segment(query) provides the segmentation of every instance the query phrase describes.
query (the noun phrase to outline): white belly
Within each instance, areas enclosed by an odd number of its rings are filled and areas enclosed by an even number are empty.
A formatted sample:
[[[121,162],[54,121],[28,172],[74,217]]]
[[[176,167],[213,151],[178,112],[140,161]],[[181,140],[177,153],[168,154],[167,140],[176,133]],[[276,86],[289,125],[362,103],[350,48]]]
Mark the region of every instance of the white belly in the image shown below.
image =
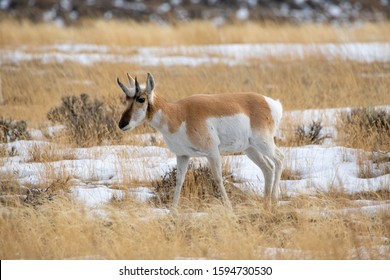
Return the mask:
[[[210,153],[207,151],[200,151],[195,144],[191,142],[187,135],[186,130],[186,125],[187,124],[183,123],[182,124],[176,133],[170,133],[168,132],[163,134],[164,139],[168,147],[171,151],[177,155],[198,156],[206,156]]]
[[[220,118],[209,118],[207,121],[208,132],[212,139],[212,143],[209,150],[206,150],[198,148],[204,146],[197,143],[191,142],[187,134],[187,130],[186,123],[182,123],[179,129],[174,133],[169,133],[167,129],[165,129],[163,134],[165,142],[171,151],[177,155],[198,156],[207,156],[212,153],[215,153],[217,148],[220,153],[228,153],[241,152],[249,147],[249,138],[251,137],[250,118],[243,114],[236,114],[238,115]]]
[[[219,143],[218,148],[221,153],[226,153],[241,152],[249,147],[249,139],[251,135],[250,121],[249,117],[244,114],[239,114],[227,117],[219,118],[210,118],[208,121],[209,131],[215,138]]]

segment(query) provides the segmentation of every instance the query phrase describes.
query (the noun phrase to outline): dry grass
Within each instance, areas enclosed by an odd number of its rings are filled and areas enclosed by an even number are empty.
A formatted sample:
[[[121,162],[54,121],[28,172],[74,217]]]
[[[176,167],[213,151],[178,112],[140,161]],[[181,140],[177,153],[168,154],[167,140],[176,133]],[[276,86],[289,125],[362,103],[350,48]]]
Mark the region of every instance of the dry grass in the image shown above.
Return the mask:
[[[374,216],[353,211],[348,216],[333,209],[343,209],[346,203],[324,196],[316,198],[300,196],[298,201],[271,211],[263,209],[257,200],[252,200],[252,204],[238,205],[234,214],[227,212],[220,204],[210,203],[201,215],[187,208],[187,213],[177,216],[151,214],[148,207],[133,203],[125,204],[112,204],[104,210],[104,215],[92,212],[62,196],[46,203],[35,209],[28,207],[11,207],[0,216],[0,258],[5,259],[169,259],[177,258],[242,259],[276,258],[285,259],[368,259],[386,258],[390,257],[386,244],[389,237],[389,226],[390,216],[384,212]]]
[[[285,135],[284,135],[283,139],[277,139],[277,144],[283,146],[295,146],[316,145],[321,145],[327,138],[331,138],[331,136],[323,132],[323,127],[321,121],[313,121],[307,125],[302,124],[298,125],[292,120],[287,120],[289,121],[284,122],[283,126],[281,129]]]
[[[33,45],[52,44],[61,42],[76,43],[106,44],[124,46],[153,46],[158,45],[162,46],[194,44],[245,43],[266,43],[270,42],[293,43],[344,42],[389,41],[390,24],[386,22],[373,24],[368,23],[351,26],[345,26],[339,27],[330,25],[312,24],[293,25],[268,23],[257,23],[229,24],[218,27],[207,21],[196,21],[168,26],[161,26],[149,23],[140,24],[129,21],[106,21],[100,20],[84,21],[78,26],[64,28],[49,24],[36,24],[26,21],[18,22],[10,20],[4,20],[0,26],[0,45],[17,45],[24,44]]]
[[[390,174],[390,158],[387,154],[383,153],[378,153],[374,152],[368,153],[361,150],[356,150],[356,155],[357,161],[356,160],[357,171],[357,178],[374,178],[385,175]]]
[[[298,170],[293,170],[287,167],[284,167],[282,172],[281,179],[282,180],[298,180],[302,179],[302,175],[300,171]]]
[[[14,121],[11,119],[4,119],[0,116],[0,143],[4,143],[11,142],[19,140],[27,140],[31,138],[27,128],[27,123],[24,121]]]
[[[384,110],[367,107],[362,108],[355,108],[348,112],[343,113],[339,115],[337,125],[340,132],[339,141],[345,146],[375,151],[389,152],[390,142],[390,112]]]
[[[201,211],[212,202],[219,201],[222,205],[222,199],[220,191],[208,166],[196,166],[192,163],[190,163],[180,197],[180,206],[185,209],[196,209]],[[176,167],[174,169],[164,174],[160,180],[156,180],[152,182],[152,189],[156,196],[152,200],[157,207],[165,207],[169,208],[172,204],[173,196],[175,190],[177,171]],[[247,193],[236,187],[234,184],[232,175],[229,170],[228,166],[222,165],[223,171],[224,184],[229,197],[236,204],[242,203],[252,198],[250,193]]]
[[[363,192],[352,195],[331,187],[329,192],[320,192],[315,195],[302,195],[288,198],[288,202],[276,208],[264,208],[263,198],[251,193],[232,191],[229,195],[234,208],[233,213],[226,210],[218,198],[218,194],[211,187],[210,173],[207,177],[204,169],[192,171],[187,177],[181,198],[181,208],[178,215],[171,215],[150,201],[142,202],[135,198],[125,185],[121,187],[125,192],[124,196],[113,198],[111,202],[97,209],[88,208],[73,199],[69,192],[72,183],[64,168],[54,168],[50,162],[44,162],[46,167],[42,174],[42,184],[38,186],[30,186],[26,194],[19,194],[27,188],[21,188],[14,175],[2,174],[1,197],[7,196],[0,206],[0,259],[164,259],[187,258],[228,259],[385,259],[390,258],[390,251],[388,241],[390,237],[390,216],[388,210],[371,213],[360,211],[354,200],[370,200],[384,204],[389,201],[389,190]],[[291,171],[292,176],[300,176],[297,172]],[[229,167],[225,165],[225,174]]]
[[[37,126],[45,122],[47,112],[54,106],[60,104],[62,96],[86,93],[93,97],[97,97],[105,102],[110,106],[119,110],[123,107],[121,102],[122,94],[115,81],[117,76],[123,77],[124,73],[128,72],[138,76],[143,80],[146,71],[153,72],[157,85],[157,91],[170,100],[174,100],[197,93],[210,93],[244,91],[255,91],[281,100],[285,110],[317,108],[367,106],[390,104],[390,96],[388,92],[390,85],[390,80],[378,74],[388,72],[389,63],[379,63],[365,64],[343,61],[330,61],[309,59],[302,61],[290,63],[275,61],[270,65],[259,68],[257,64],[231,67],[227,70],[226,65],[216,65],[205,67],[190,68],[186,67],[150,67],[141,70],[137,65],[100,63],[90,67],[68,62],[60,64],[43,64],[36,62],[25,62],[18,65],[3,66],[0,70],[4,100],[4,105],[0,106],[0,116],[27,119],[29,126]],[[361,76],[364,73],[372,73],[369,78]],[[89,80],[89,84],[80,82]]]
[[[30,158],[28,162],[41,162],[46,163],[55,161],[66,160],[72,160],[76,159],[76,155],[74,150],[70,149],[62,149],[59,147],[48,143],[46,144],[33,144],[28,153],[30,156]]]
[[[262,60],[251,59],[251,65],[239,66],[214,65],[190,68],[177,66],[168,67],[162,66],[141,68],[137,65],[120,63],[96,63],[92,67],[70,62],[43,64],[35,60],[13,64],[2,64],[0,71],[1,91],[0,117],[9,117],[28,120],[30,126],[37,126],[46,121],[46,114],[53,106],[58,105],[63,96],[85,93],[103,100],[110,106],[117,107],[121,104],[119,99],[120,91],[115,82],[117,76],[123,77],[126,71],[144,78],[146,71],[152,72],[156,79],[158,91],[169,99],[174,100],[196,93],[209,93],[243,91],[256,91],[281,100],[286,110],[296,109],[361,106],[390,104],[389,88],[390,80],[386,78],[389,68],[389,63],[376,63],[366,64],[344,61],[329,61],[322,57],[311,57],[300,61],[288,62],[281,58],[270,58]],[[198,22],[164,27],[151,24],[141,24],[119,21],[87,21],[78,27],[60,28],[53,25],[22,22],[4,21],[0,26],[0,46],[25,45],[39,45],[59,43],[87,43],[126,46],[156,46],[215,43],[254,43],[258,42],[309,43],[317,42],[390,41],[390,23],[365,24],[351,27],[336,27],[329,25],[282,25],[249,23],[216,27],[207,22]]]

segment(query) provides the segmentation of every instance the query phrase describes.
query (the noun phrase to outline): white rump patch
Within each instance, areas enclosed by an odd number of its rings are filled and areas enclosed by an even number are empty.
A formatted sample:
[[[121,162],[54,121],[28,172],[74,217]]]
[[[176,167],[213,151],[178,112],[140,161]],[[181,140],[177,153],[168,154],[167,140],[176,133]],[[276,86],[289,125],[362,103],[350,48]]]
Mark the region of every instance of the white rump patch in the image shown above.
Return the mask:
[[[272,117],[274,121],[275,130],[277,130],[278,129],[282,118],[283,112],[283,110],[281,102],[279,100],[275,100],[269,97],[265,96],[264,96],[268,104],[271,111]]]

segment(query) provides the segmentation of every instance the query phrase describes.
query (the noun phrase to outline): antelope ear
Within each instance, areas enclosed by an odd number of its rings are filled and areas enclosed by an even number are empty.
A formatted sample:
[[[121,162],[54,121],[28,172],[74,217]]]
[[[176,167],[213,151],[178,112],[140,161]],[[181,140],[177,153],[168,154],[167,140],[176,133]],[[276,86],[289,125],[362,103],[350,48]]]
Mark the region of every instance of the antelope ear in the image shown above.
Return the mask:
[[[133,98],[135,94],[134,91],[135,90],[131,90],[126,87],[120,80],[117,76],[117,82],[119,86],[120,86],[122,90],[128,97]]]
[[[153,99],[154,95],[153,91],[155,86],[155,84],[153,76],[149,73],[147,73],[146,90],[146,94],[147,92],[148,98],[150,103],[153,104]]]
[[[135,94],[140,94],[141,93],[141,89],[137,79],[137,77],[135,77]]]
[[[153,76],[149,73],[147,73],[146,89],[148,94],[149,94],[153,91],[155,84]]]
[[[135,80],[127,73],[128,80],[129,82],[130,88],[134,88],[135,86]]]

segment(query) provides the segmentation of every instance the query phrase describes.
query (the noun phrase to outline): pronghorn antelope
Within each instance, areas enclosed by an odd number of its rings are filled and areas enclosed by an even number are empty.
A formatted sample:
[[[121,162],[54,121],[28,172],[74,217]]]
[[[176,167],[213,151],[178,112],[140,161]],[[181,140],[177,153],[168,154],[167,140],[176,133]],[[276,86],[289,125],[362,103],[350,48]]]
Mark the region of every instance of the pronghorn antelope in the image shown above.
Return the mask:
[[[172,208],[177,208],[181,190],[187,170],[190,157],[206,157],[210,164],[212,173],[219,187],[226,206],[232,208],[223,185],[221,161],[221,153],[228,153],[243,152],[262,170],[265,180],[265,197],[267,203],[278,200],[278,184],[281,176],[283,155],[274,142],[274,137],[282,116],[282,106],[280,102],[256,93],[235,93],[208,95],[194,95],[175,102],[168,102],[154,91],[155,83],[152,75],[148,73],[145,87],[141,87],[137,80],[127,74],[130,87],[126,87],[117,77],[117,83],[126,95],[127,106],[119,122],[119,128],[124,131],[131,130],[146,121],[154,128],[162,133],[165,141],[171,151],[177,155],[177,171],[176,186]]]

